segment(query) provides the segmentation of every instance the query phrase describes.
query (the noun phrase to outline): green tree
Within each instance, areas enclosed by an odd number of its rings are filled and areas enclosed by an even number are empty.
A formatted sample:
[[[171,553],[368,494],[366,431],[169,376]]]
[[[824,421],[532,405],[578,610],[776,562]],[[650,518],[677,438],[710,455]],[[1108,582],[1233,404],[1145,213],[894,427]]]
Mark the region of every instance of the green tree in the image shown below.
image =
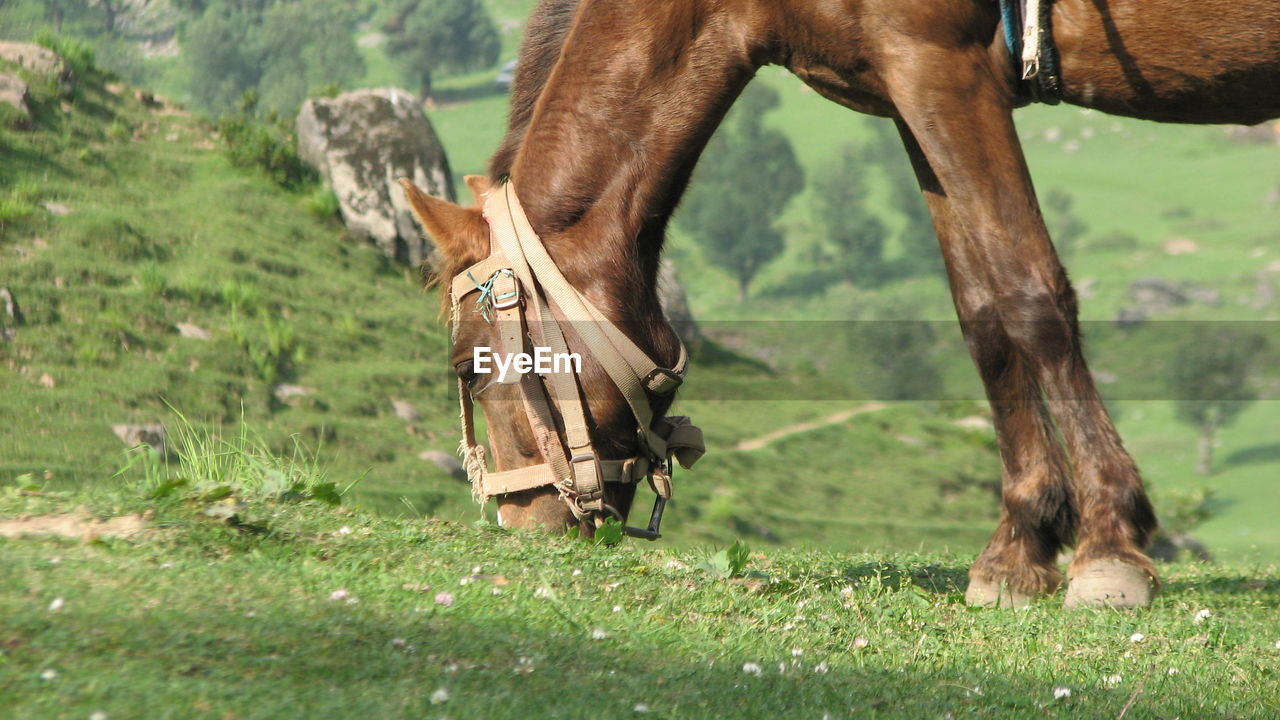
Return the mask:
[[[917,179],[892,123],[876,119],[872,121],[875,135],[865,151],[868,161],[878,163],[882,168],[889,183],[889,198],[891,206],[905,219],[897,238],[900,254],[900,272],[904,275],[942,275],[943,266],[932,219],[922,197]]]
[[[502,44],[496,27],[480,0],[410,0],[401,4],[384,28],[388,36],[387,50],[405,62],[407,69],[420,83],[422,97],[431,93],[433,75],[440,72],[460,72],[492,66],[497,60]]]
[[[1175,350],[1169,369],[1168,382],[1175,398],[1177,418],[1199,430],[1196,471],[1204,476],[1212,473],[1213,444],[1218,430],[1231,424],[1257,396],[1249,382],[1249,375],[1254,358],[1265,348],[1265,339],[1258,335],[1200,328]]]
[[[855,146],[845,144],[830,163],[820,168],[815,179],[820,190],[814,198],[816,220],[822,228],[825,239],[836,252],[831,260],[848,280],[854,284],[872,286],[885,279],[884,246],[888,231],[879,218],[868,211],[866,201],[867,192],[865,178],[867,164]]]
[[[697,169],[695,181],[676,221],[699,239],[709,260],[731,272],[738,282],[740,299],[745,299],[751,281],[762,267],[782,252],[785,240],[773,223],[783,208],[804,186],[803,172],[784,133],[763,127],[763,115],[780,104],[779,94],[767,85],[755,84],[747,89],[723,126],[712,139]]]
[[[263,111],[273,111],[291,118],[308,95],[327,85],[347,86],[363,74],[364,66],[352,36],[353,17],[338,4],[289,0],[226,0],[205,3],[203,12],[185,28],[184,51],[190,70],[190,90],[196,104],[213,113],[229,112],[247,90],[258,90]],[[196,5],[188,5],[190,12],[196,12]]]

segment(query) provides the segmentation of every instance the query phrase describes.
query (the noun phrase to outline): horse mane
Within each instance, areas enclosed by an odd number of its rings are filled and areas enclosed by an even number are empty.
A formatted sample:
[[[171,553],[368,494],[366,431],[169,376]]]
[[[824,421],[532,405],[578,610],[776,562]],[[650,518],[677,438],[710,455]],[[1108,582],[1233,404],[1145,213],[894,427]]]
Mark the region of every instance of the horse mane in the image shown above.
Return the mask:
[[[541,0],[529,20],[521,46],[512,86],[507,133],[490,161],[490,178],[499,179],[508,175],[532,118],[540,94],[559,58],[580,0]]]

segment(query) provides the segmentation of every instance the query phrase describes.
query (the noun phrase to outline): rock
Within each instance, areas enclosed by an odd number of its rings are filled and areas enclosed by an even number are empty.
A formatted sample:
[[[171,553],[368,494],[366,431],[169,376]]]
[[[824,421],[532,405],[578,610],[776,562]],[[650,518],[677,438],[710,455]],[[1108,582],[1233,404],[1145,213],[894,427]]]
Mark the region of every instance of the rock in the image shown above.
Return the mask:
[[[165,444],[166,440],[166,431],[163,425],[157,424],[117,424],[112,427],[113,431],[117,437],[129,447],[134,447],[145,444],[153,448],[162,456],[166,454]]]
[[[35,44],[15,42],[0,42],[0,61],[6,61],[14,64],[33,75],[56,80],[64,94],[70,90],[74,83],[74,72],[61,56],[51,50]]]
[[[441,470],[456,480],[467,481],[466,473],[457,457],[452,454],[436,450],[426,450],[419,454],[420,459],[433,463]]]
[[[27,119],[31,119],[31,113],[28,103],[28,86],[24,81],[15,75],[0,73],[0,104],[8,104],[13,106]]]
[[[293,398],[309,396],[315,392],[315,389],[310,387],[291,384],[281,384],[276,386],[274,393],[275,397],[282,403],[286,403]]]
[[[951,423],[958,427],[974,431],[993,432],[994,428],[992,421],[987,417],[975,415],[957,419]]]
[[[419,102],[407,91],[391,88],[351,91],[332,99],[316,98],[305,101],[297,119],[300,156],[318,169],[336,194],[344,223],[353,234],[368,239],[390,256],[415,266],[429,258],[431,245],[420,235],[397,179],[407,177],[429,194],[451,200],[455,198],[446,154]]]
[[[179,323],[175,326],[181,337],[206,341],[210,339],[210,332],[196,325],[188,323]]]
[[[409,423],[415,423],[421,420],[421,416],[414,406],[408,402],[403,400],[392,400],[392,404],[396,415],[401,419]]]
[[[1163,249],[1166,254],[1173,255],[1191,254],[1198,251],[1198,246],[1193,240],[1183,237],[1173,237],[1166,239],[1163,243]]]
[[[1134,281],[1129,287],[1129,296],[1143,308],[1152,309],[1165,309],[1170,307],[1186,305],[1190,300],[1180,287],[1171,282],[1156,277],[1149,277]]]
[[[17,324],[22,324],[22,313],[12,292],[7,288],[0,288],[0,306],[2,304],[5,314]]]
[[[1280,145],[1280,122],[1265,122],[1259,125],[1249,126],[1242,126],[1238,125],[1225,127],[1224,130],[1230,139],[1237,142],[1252,144],[1275,144]]]
[[[658,290],[659,298],[666,318],[691,353],[701,346],[704,340],[704,336],[692,315],[686,293],[674,263],[668,258],[663,258],[659,269]]]

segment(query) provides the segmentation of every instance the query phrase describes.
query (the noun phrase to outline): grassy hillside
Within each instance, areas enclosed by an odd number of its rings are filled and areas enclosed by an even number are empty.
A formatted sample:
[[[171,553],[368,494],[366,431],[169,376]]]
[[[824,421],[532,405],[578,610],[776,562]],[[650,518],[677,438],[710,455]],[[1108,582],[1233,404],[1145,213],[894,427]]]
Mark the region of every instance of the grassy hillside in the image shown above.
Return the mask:
[[[1270,718],[1280,698],[1274,670],[1280,640],[1274,620],[1280,573],[1275,565],[1174,566],[1168,570],[1165,592],[1149,611],[1063,611],[1056,597],[1019,612],[973,611],[963,605],[964,559],[943,553],[858,555],[809,550],[749,552],[738,559],[628,544],[616,547],[436,521],[394,520],[306,502],[280,502],[242,488],[219,503],[181,492],[150,500],[131,487],[118,492],[68,495],[0,492],[0,515],[44,517],[86,503],[95,514],[143,513],[147,525],[131,538],[0,537],[0,693],[13,720],[56,718],[494,717],[495,708],[518,707],[521,716],[576,718],[634,715],[659,718],[984,717]],[[228,503],[237,508],[237,526],[207,512]]]

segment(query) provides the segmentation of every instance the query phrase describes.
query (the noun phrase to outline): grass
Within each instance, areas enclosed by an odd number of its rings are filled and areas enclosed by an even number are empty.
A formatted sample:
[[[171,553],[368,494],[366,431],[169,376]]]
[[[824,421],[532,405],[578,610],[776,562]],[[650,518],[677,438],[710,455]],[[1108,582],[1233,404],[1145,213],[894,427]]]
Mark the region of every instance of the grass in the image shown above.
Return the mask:
[[[518,707],[524,716],[572,718],[642,714],[647,717],[1116,717],[1214,717],[1265,718],[1280,699],[1273,668],[1280,655],[1275,619],[1280,573],[1274,565],[1171,566],[1156,606],[1139,612],[1063,611],[1058,596],[1020,612],[970,610],[962,604],[965,557],[940,553],[858,555],[813,550],[752,552],[738,577],[705,570],[706,550],[669,550],[630,542],[615,546],[445,522],[384,518],[304,499],[289,503],[241,485],[231,495],[258,523],[230,523],[191,492],[150,498],[125,484],[89,497],[73,493],[0,490],[0,515],[42,514],[87,504],[100,513],[145,511],[153,530],[131,539],[0,538],[0,685],[8,717],[237,717],[491,717],[495,707]]]

